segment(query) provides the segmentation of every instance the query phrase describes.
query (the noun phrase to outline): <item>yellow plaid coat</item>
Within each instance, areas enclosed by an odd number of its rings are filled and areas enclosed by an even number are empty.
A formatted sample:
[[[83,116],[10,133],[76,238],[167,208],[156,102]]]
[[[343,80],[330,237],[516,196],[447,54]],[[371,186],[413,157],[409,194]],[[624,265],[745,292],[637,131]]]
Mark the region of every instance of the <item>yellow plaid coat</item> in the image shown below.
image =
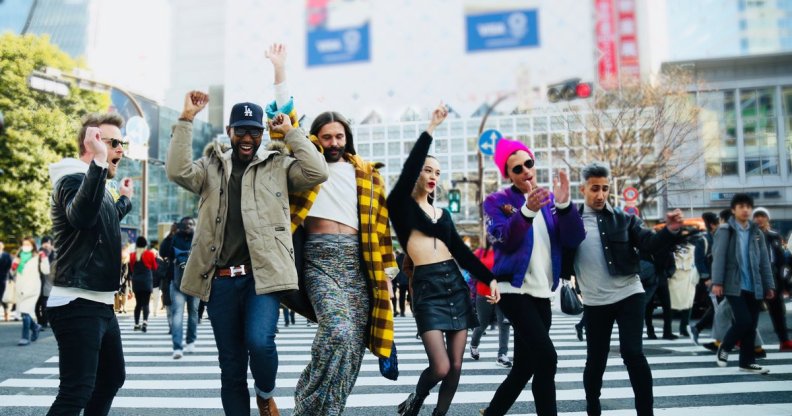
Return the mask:
[[[389,274],[395,274],[398,270],[393,251],[391,234],[386,203],[386,192],[383,178],[372,163],[365,161],[357,155],[345,154],[344,159],[355,167],[358,202],[358,211],[360,228],[358,232],[364,266],[371,287],[371,308],[368,326],[367,347],[376,356],[386,358],[390,356],[394,337],[393,314],[388,285]],[[320,190],[320,185],[308,191],[289,194],[292,233],[294,232],[307,216]],[[296,112],[292,106],[287,105],[282,109],[289,114],[293,126],[299,126]],[[267,107],[268,118],[278,113],[272,111],[274,102]],[[318,146],[318,138],[311,136],[310,140]],[[271,133],[271,139],[280,139]]]

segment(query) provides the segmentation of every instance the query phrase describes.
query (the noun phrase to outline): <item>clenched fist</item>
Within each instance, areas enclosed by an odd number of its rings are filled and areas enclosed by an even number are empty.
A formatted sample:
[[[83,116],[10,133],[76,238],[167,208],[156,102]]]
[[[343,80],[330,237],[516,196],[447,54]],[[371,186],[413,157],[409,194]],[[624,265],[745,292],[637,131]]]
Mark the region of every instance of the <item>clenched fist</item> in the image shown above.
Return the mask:
[[[198,91],[191,91],[186,94],[185,98],[183,111],[180,118],[192,121],[197,114],[205,108],[209,100],[208,94]]]

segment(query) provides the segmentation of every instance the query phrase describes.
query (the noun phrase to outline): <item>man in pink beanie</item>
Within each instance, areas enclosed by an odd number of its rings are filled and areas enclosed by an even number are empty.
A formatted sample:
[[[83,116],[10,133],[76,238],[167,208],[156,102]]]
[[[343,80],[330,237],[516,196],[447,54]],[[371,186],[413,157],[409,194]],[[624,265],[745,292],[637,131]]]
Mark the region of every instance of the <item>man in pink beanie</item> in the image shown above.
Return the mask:
[[[551,298],[558,285],[561,272],[561,254],[564,249],[575,249],[585,239],[585,231],[579,210],[571,203],[568,177],[564,171],[559,171],[552,193],[536,184],[535,158],[533,152],[522,142],[503,138],[496,143],[494,160],[503,177],[511,180],[512,185],[488,196],[484,203],[488,235],[495,253],[495,262],[492,271],[496,278],[502,296],[499,305],[515,331],[513,367],[484,412],[485,416],[506,414],[533,376],[532,388],[537,416],[557,415],[555,379],[557,364],[557,354],[549,333],[551,322]]]

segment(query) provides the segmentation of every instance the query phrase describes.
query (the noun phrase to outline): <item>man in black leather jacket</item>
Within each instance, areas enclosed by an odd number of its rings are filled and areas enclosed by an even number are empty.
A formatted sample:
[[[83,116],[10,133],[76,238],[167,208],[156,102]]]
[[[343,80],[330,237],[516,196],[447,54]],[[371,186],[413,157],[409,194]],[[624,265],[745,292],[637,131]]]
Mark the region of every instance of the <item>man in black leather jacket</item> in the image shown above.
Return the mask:
[[[582,169],[581,175],[584,181],[580,189],[585,198],[585,204],[580,208],[587,236],[574,252],[564,253],[562,273],[566,274],[573,271],[581,292],[587,321],[586,326],[587,358],[583,377],[587,403],[587,413],[592,416],[601,415],[600,396],[614,322],[619,325],[620,350],[634,393],[637,416],[653,415],[653,394],[651,371],[642,349],[642,341],[645,294],[639,277],[640,267],[640,253],[652,254],[665,249],[676,242],[674,236],[682,226],[682,212],[677,210],[666,215],[667,226],[657,234],[645,227],[640,219],[608,204],[607,199],[610,192],[609,169],[602,164],[594,163]]]
[[[125,147],[120,129],[124,120],[117,114],[91,114],[84,119],[78,138],[80,159],[66,159],[50,166],[50,175],[54,186],[51,203],[51,212],[55,244],[60,250],[52,291],[47,304],[47,311],[54,334],[58,343],[60,379],[59,392],[47,415],[78,415],[84,408],[85,414],[106,415],[118,390],[124,384],[125,368],[119,327],[113,309],[113,296],[117,289],[121,267],[121,249],[122,243],[120,220],[131,210],[132,184],[130,179],[123,179],[118,190],[108,188],[106,181],[114,177]]]

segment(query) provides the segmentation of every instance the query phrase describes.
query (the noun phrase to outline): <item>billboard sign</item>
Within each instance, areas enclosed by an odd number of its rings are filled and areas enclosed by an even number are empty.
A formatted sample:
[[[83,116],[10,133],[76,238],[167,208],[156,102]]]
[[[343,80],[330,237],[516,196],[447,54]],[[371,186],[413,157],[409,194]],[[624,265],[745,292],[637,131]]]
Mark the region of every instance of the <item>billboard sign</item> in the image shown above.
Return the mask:
[[[534,9],[524,9],[490,13],[466,14],[467,52],[474,52],[512,48],[533,47],[539,47],[538,11]]]

